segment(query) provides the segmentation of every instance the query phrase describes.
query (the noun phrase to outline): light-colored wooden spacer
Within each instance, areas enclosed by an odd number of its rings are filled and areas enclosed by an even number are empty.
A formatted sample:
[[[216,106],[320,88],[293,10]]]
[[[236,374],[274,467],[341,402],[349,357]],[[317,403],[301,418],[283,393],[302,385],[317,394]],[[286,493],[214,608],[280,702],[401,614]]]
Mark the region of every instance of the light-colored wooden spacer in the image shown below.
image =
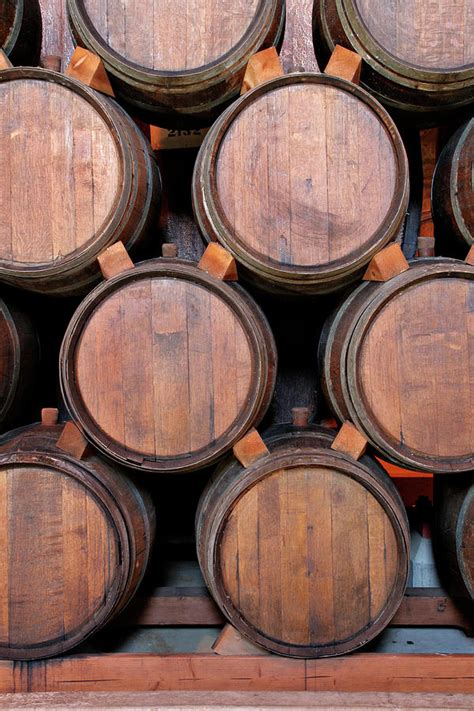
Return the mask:
[[[417,251],[419,257],[431,257],[435,256],[435,241],[433,237],[422,235],[418,236],[418,242]]]
[[[362,279],[368,281],[384,282],[389,280],[401,273],[409,270],[409,265],[405,257],[399,244],[393,243],[383,249],[373,257]]]
[[[62,66],[62,60],[61,56],[53,55],[46,55],[41,58],[41,66],[47,70],[54,71],[60,73]]]
[[[79,460],[83,458],[88,447],[88,443],[83,434],[72,421],[68,421],[65,425],[61,434],[56,444],[56,447],[61,450],[66,452]]]
[[[112,245],[102,252],[98,257],[99,264],[102,274],[105,279],[109,279],[123,272],[134,268],[134,264],[127,252],[122,242],[120,241]]]
[[[0,70],[12,68],[14,66],[13,65],[3,50],[0,47]]]
[[[241,95],[261,84],[270,80],[284,75],[284,71],[279,56],[275,47],[270,47],[253,55],[248,62],[241,89]]]
[[[115,95],[111,85],[104,65],[100,57],[86,49],[78,46],[74,52],[67,68],[65,74],[70,77],[81,81],[88,86],[96,90],[109,96],[114,97]]]
[[[474,267],[474,245],[472,245],[465,259],[465,262],[470,265],[473,265]]]
[[[254,644],[246,639],[230,624],[226,624],[212,646],[212,650],[217,654],[223,656],[269,656],[270,652]]]
[[[262,457],[266,456],[269,452],[259,433],[253,427],[241,440],[234,445],[233,449],[233,453],[236,459],[246,468]]]
[[[298,427],[307,427],[309,423],[310,411],[309,407],[296,407],[292,409],[292,422],[293,426]]]
[[[178,253],[177,245],[173,243],[163,243],[162,246],[162,256],[165,258],[176,258]]]
[[[345,48],[340,45],[336,45],[325,69],[323,73],[349,81],[355,84],[359,84],[361,73],[362,59],[359,54]]]
[[[219,244],[214,242],[209,244],[198,264],[198,268],[210,274],[218,279],[225,281],[234,281],[238,280],[237,266],[235,260],[232,255]]]
[[[368,442],[364,435],[351,423],[347,421],[345,421],[331,445],[331,449],[346,454],[356,460],[358,460],[365,453]]]
[[[41,421],[42,425],[47,426],[55,426],[58,422],[59,416],[59,412],[57,408],[43,408],[41,411]]]
[[[179,149],[198,148],[201,146],[210,128],[182,129],[168,129],[150,125],[150,140],[152,148],[155,151]]]

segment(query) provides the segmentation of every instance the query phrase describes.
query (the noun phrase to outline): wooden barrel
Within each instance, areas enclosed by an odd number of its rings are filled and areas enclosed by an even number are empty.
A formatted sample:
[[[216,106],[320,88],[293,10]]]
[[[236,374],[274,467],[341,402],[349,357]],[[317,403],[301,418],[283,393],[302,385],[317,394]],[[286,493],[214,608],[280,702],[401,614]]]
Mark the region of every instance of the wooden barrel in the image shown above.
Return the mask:
[[[474,188],[472,168],[474,161],[474,117],[456,132],[443,150],[438,161],[433,179],[432,194],[432,203],[433,217],[439,233],[437,237],[437,249],[442,254],[464,258],[474,243]]]
[[[236,257],[241,274],[268,290],[319,294],[333,291],[357,279],[375,253],[398,235],[403,225],[408,202],[408,170],[405,150],[395,125],[383,108],[365,91],[347,81],[324,75],[302,73],[281,77],[261,85],[246,94],[221,116],[208,134],[199,152],[193,180],[193,202],[196,219],[205,239],[218,241]]]
[[[191,471],[213,462],[243,436],[247,429],[263,417],[273,394],[276,365],[276,351],[273,337],[263,313],[240,286],[221,281],[190,262],[171,258],[162,258],[144,262],[106,281],[87,296],[74,315],[65,335],[60,356],[61,387],[70,414],[93,444],[116,461],[145,472]]]
[[[28,412],[28,402],[31,398],[37,373],[39,357],[39,345],[35,330],[28,316],[9,300],[0,299],[0,430],[4,429],[6,424],[10,424],[16,420],[20,414]]]
[[[435,546],[441,569],[443,570],[448,588],[453,595],[465,597],[474,601],[474,472],[455,477],[439,477],[435,484],[435,509],[436,515],[435,538]]]
[[[331,449],[335,434],[321,428],[282,427],[263,437],[269,452],[244,469],[234,458],[223,463],[202,495],[196,518],[197,549],[202,572],[213,597],[228,620],[247,638],[273,652],[294,657],[320,657],[338,655],[354,650],[375,637],[390,621],[402,600],[409,569],[409,527],[402,501],[389,477],[372,458],[365,456],[359,461]]]
[[[474,77],[474,16],[470,7],[470,0],[462,0],[454,5],[450,0],[440,0],[427,8],[426,0],[399,0],[390,4],[365,0],[315,0],[313,18],[315,48],[319,59],[324,65],[337,43],[359,53],[363,59],[362,82],[378,99],[390,107],[422,122],[448,110],[467,106],[471,103]]]
[[[190,3],[183,0],[143,0],[139,3],[127,3],[126,9],[118,4],[111,6],[96,0],[67,0],[71,26],[78,43],[100,56],[104,62],[117,95],[154,123],[173,127],[191,122],[209,125],[223,106],[239,94],[247,62],[254,53],[277,42],[281,34],[284,21],[284,0],[251,0],[237,4],[231,0],[208,0],[202,3]]]
[[[3,168],[0,186],[0,203],[3,207],[0,223],[0,279],[21,288],[60,296],[83,293],[100,277],[95,258],[105,247],[121,239],[129,250],[138,245],[155,225],[160,194],[160,176],[148,143],[136,125],[117,104],[79,82],[51,71],[40,69],[11,69],[0,72],[0,152]]]
[[[409,269],[386,282],[365,282],[349,296],[326,324],[320,344],[320,360],[323,388],[334,412],[341,421],[350,419],[384,457],[411,469],[440,472],[466,471],[474,468],[472,402],[474,375],[472,364],[474,337],[471,321],[474,296],[474,266],[455,260],[434,258],[414,260]]]
[[[148,561],[154,533],[154,513],[149,500],[118,468],[112,467],[94,454],[81,460],[61,449],[62,426],[37,425],[12,432],[0,440],[0,530],[2,545],[0,608],[0,657],[8,659],[34,659],[63,653],[76,646],[104,625],[124,607],[133,595],[142,579]]]
[[[39,61],[41,45],[41,14],[38,0],[0,0],[0,47],[14,65],[36,65]]]

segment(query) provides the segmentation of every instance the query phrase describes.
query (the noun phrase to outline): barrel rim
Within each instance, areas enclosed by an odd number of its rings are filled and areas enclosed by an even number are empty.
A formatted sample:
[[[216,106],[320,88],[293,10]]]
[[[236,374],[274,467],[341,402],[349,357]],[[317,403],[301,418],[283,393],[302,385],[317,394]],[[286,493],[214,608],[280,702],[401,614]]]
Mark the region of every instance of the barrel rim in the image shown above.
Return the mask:
[[[24,0],[18,0],[15,7],[15,14],[14,21],[9,34],[4,43],[2,48],[6,55],[9,56],[18,40],[20,33],[24,15]]]
[[[188,92],[191,87],[212,81],[217,84],[222,80],[222,73],[231,75],[243,68],[259,43],[267,25],[281,12],[282,17],[278,34],[282,34],[285,4],[284,0],[259,0],[259,5],[250,24],[238,42],[230,50],[213,62],[190,70],[156,70],[142,66],[129,60],[107,44],[94,26],[85,7],[84,0],[67,0],[67,7],[70,23],[86,46],[101,57],[110,73],[120,79],[160,87],[162,91]],[[170,86],[171,82],[175,83],[174,87]]]
[[[267,635],[247,621],[235,606],[226,592],[221,575],[217,575],[207,581],[220,608],[245,637],[278,654],[309,658],[340,655],[356,649],[374,638],[391,620],[401,602],[408,578],[410,545],[408,523],[391,491],[380,484],[367,466],[333,450],[315,448],[306,453],[303,448],[298,450],[282,449],[271,453],[246,469],[243,476],[238,477],[226,491],[213,513],[213,523],[206,537],[211,551],[207,559],[214,570],[220,571],[220,549],[225,523],[238,501],[257,483],[281,469],[291,469],[301,466],[332,468],[345,476],[349,476],[369,490],[385,511],[392,525],[397,540],[398,556],[398,569],[394,585],[384,607],[374,622],[367,625],[352,636],[337,643],[320,645],[301,645],[285,643]],[[328,458],[333,461],[328,465]]]
[[[402,224],[408,205],[409,189],[408,160],[399,132],[394,122],[383,106],[366,91],[353,83],[332,76],[307,72],[299,72],[276,78],[261,84],[242,96],[221,115],[207,135],[200,149],[194,171],[192,183],[192,197],[194,214],[201,233],[208,242],[217,240],[248,270],[259,278],[283,285],[323,285],[329,276],[335,278],[351,275],[368,263],[375,253],[395,238]],[[325,265],[313,266],[285,265],[273,266],[238,237],[224,213],[219,197],[217,185],[217,168],[220,148],[231,125],[253,100],[276,89],[293,84],[308,84],[333,86],[358,98],[374,113],[385,129],[391,142],[395,162],[398,168],[391,204],[384,219],[369,241],[370,249],[356,259],[350,260],[350,256]]]
[[[40,264],[17,263],[14,268],[9,267],[8,260],[0,259],[0,273],[7,278],[23,278],[30,281],[48,277],[56,277],[82,265],[85,260],[93,261],[107,244],[113,241],[113,237],[127,209],[133,185],[132,157],[115,116],[115,107],[111,100],[105,98],[81,82],[60,73],[42,68],[17,68],[13,67],[2,71],[0,75],[0,83],[4,82],[30,79],[48,82],[65,87],[89,103],[102,119],[112,138],[117,152],[117,161],[119,165],[119,171],[115,201],[103,223],[85,244],[60,261]]]
[[[474,244],[474,236],[471,232],[466,224],[459,199],[459,164],[462,153],[472,132],[472,140],[474,145],[474,118],[471,118],[467,123],[458,139],[453,155],[450,170],[450,198],[454,217],[458,228],[468,245]]]
[[[99,609],[94,611],[85,622],[70,631],[66,640],[64,633],[50,640],[28,645],[0,646],[0,656],[13,660],[39,659],[66,652],[81,643],[110,620],[127,588],[129,573],[126,564],[131,564],[131,552],[128,534],[120,504],[113,495],[84,463],[58,450],[57,454],[52,451],[36,451],[28,446],[19,450],[9,449],[8,444],[0,450],[0,470],[4,468],[12,469],[22,467],[30,467],[47,470],[70,478],[84,487],[93,498],[111,527],[115,533],[120,563],[116,568],[112,582],[107,590],[107,595]],[[25,432],[33,428],[25,428]]]
[[[367,63],[378,73],[400,84],[421,90],[420,83],[425,85],[422,89],[443,91],[458,88],[469,87],[474,77],[474,63],[464,68],[457,69],[453,68],[436,70],[424,68],[399,59],[382,46],[371,33],[363,21],[357,8],[355,0],[335,0],[338,13],[343,28],[351,43]]]
[[[0,422],[4,422],[11,408],[14,401],[20,378],[21,371],[22,349],[18,332],[13,316],[7,304],[4,299],[0,298],[0,313],[3,313],[10,334],[13,351],[17,356],[13,358],[13,371],[11,375],[11,386],[8,392],[7,397],[4,402],[0,404]]]
[[[419,470],[438,473],[461,471],[468,471],[474,468],[474,452],[462,456],[436,457],[404,447],[382,429],[375,416],[371,416],[371,411],[363,396],[363,390],[358,366],[361,349],[367,332],[377,315],[393,297],[423,282],[438,278],[453,278],[474,280],[474,270],[472,266],[454,259],[440,258],[429,258],[412,261],[410,269],[386,282],[376,285],[374,290],[367,294],[367,298],[354,318],[354,325],[349,335],[341,379],[345,393],[345,400],[353,423],[362,430],[374,447],[391,460]]]
[[[189,472],[214,462],[244,435],[248,428],[259,421],[268,407],[269,398],[273,392],[276,376],[276,346],[266,318],[260,308],[239,285],[226,283],[202,271],[193,263],[185,260],[158,258],[139,263],[135,267],[101,283],[85,297],[70,321],[61,346],[60,357],[60,387],[67,407],[72,417],[82,428],[87,439],[107,456],[131,468],[154,473],[177,472]],[[240,323],[247,338],[252,360],[252,372],[249,395],[240,412],[224,433],[214,441],[194,451],[177,455],[150,455],[131,450],[102,431],[99,425],[89,413],[77,386],[75,370],[75,355],[80,339],[95,308],[116,292],[134,282],[150,278],[175,278],[190,282],[212,293],[225,303]]]
[[[459,569],[464,585],[473,600],[474,598],[474,570],[468,570],[466,566],[466,558],[462,553],[463,531],[468,522],[467,519],[467,514],[470,507],[474,510],[474,482],[472,482],[467,491],[460,508],[457,518],[456,525],[455,540],[456,556],[458,563]]]

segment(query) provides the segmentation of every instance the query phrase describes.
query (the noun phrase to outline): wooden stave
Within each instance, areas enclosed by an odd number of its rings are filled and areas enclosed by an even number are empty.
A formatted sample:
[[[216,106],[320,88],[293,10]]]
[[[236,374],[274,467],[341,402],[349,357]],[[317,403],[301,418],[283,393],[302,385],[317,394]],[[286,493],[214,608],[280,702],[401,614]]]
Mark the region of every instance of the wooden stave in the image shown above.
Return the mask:
[[[275,342],[268,321],[258,305],[239,284],[222,282],[199,269],[192,262],[174,258],[157,258],[138,263],[133,270],[128,270],[98,285],[80,304],[67,328],[60,351],[60,385],[65,404],[72,418],[88,440],[105,456],[122,465],[148,474],[189,473],[215,462],[252,426],[257,425],[263,418],[270,404],[275,386],[277,367],[277,354]],[[256,387],[253,391],[254,402],[244,422],[235,424],[216,441],[224,440],[223,444],[202,448],[191,455],[182,455],[178,457],[136,457],[125,448],[107,441],[107,437],[100,434],[100,429],[86,413],[76,386],[73,368],[75,349],[82,332],[82,327],[93,311],[94,303],[101,304],[101,298],[109,295],[140,276],[155,274],[195,280],[224,298],[238,316],[241,324],[252,339],[259,359],[255,365],[258,370]]]
[[[14,20],[11,30],[3,47],[3,51],[14,65],[31,66],[38,64],[40,58],[42,26],[41,12],[38,0],[17,0],[17,6]]]
[[[451,593],[456,597],[467,598],[474,602],[474,585],[470,583],[465,567],[465,563],[460,551],[464,530],[467,523],[467,511],[469,506],[473,507],[474,493],[474,472],[458,476],[456,477],[438,477],[435,481],[434,497],[435,513],[435,521],[434,542],[439,564],[445,575],[446,581]],[[474,580],[474,571],[470,571],[471,580]]]
[[[53,71],[40,68],[15,69],[3,70],[0,76],[0,81],[23,79],[38,79],[62,85],[77,93],[91,104],[100,114],[113,134],[120,157],[123,178],[120,183],[122,192],[109,215],[108,223],[102,232],[83,249],[62,261],[60,265],[52,264],[45,266],[11,269],[0,261],[0,280],[19,288],[55,296],[80,296],[87,292],[100,278],[100,272],[96,260],[101,251],[117,241],[123,241],[128,250],[137,250],[156,226],[161,200],[161,176],[150,145],[134,122],[116,102],[102,95],[80,82]]]
[[[7,321],[14,353],[14,367],[11,377],[9,391],[5,402],[0,408],[0,425],[2,429],[7,425],[14,423],[22,414],[27,396],[31,397],[39,364],[40,354],[40,346],[34,326],[28,315],[24,313],[13,303],[0,298],[0,309]]]
[[[330,449],[336,433],[325,428],[311,425],[303,429],[290,425],[280,425],[272,428],[262,437],[270,453],[245,469],[232,457],[226,458],[215,471],[204,491],[198,505],[195,522],[197,555],[203,576],[211,594],[224,615],[239,632],[253,643],[259,645],[276,654],[302,658],[317,658],[340,655],[353,651],[369,642],[387,626],[401,603],[408,578],[410,539],[409,525],[404,506],[398,491],[390,478],[372,458],[365,455],[357,462],[346,455]],[[390,518],[398,535],[400,562],[397,582],[385,609],[374,623],[344,643],[327,644],[322,648],[294,645],[289,645],[284,642],[262,634],[248,624],[232,604],[220,580],[214,574],[214,569],[217,565],[217,551],[220,539],[219,535],[225,523],[224,512],[230,513],[230,503],[236,500],[235,492],[242,494],[256,481],[256,473],[264,468],[267,473],[271,473],[281,467],[314,461],[336,468],[350,476],[349,467],[364,469],[373,480],[374,489],[364,482],[381,504],[376,492],[386,494],[386,504],[392,512]]]
[[[264,7],[261,15],[256,14],[251,26],[240,42],[226,55],[198,70],[186,70],[179,72],[146,69],[122,57],[102,40],[90,21],[81,0],[67,0],[67,8],[70,27],[76,43],[90,50],[102,58],[117,96],[135,113],[148,122],[169,128],[204,127],[211,125],[221,111],[239,95],[248,59],[255,53],[278,43],[283,35],[285,20],[285,0],[261,0]]]
[[[381,102],[396,112],[402,120],[408,118],[422,124],[431,123],[456,112],[460,112],[472,105],[472,87],[474,72],[472,68],[459,72],[432,72],[421,70],[410,69],[387,52],[371,38],[368,32],[357,33],[364,28],[353,7],[345,8],[349,0],[314,0],[313,11],[313,33],[314,45],[322,64],[327,63],[336,43],[359,53],[364,59],[361,84]]]
[[[457,190],[459,158],[470,135],[474,137],[474,120],[472,118],[458,129],[445,146],[438,160],[433,177],[432,188],[432,207],[435,224],[439,231],[436,247],[440,254],[451,257],[458,257],[464,259],[474,242],[474,235],[469,230],[464,222],[460,213]]]
[[[472,469],[474,455],[456,458],[437,458],[406,453],[390,444],[362,406],[359,394],[354,391],[357,380],[357,350],[360,345],[362,332],[372,313],[403,289],[423,280],[432,277],[457,274],[461,278],[474,278],[473,268],[457,260],[445,258],[427,258],[410,261],[410,269],[387,282],[367,282],[361,285],[342,305],[338,314],[328,320],[323,331],[323,338],[320,343],[318,356],[321,367],[323,391],[334,414],[341,420],[350,419],[364,434],[370,443],[383,457],[396,464],[415,470],[451,474]]]
[[[113,521],[121,546],[121,578],[99,616],[95,615],[84,631],[76,629],[71,639],[59,638],[41,647],[35,646],[20,648],[11,648],[0,646],[0,656],[5,659],[18,660],[32,660],[50,657],[67,652],[97,632],[119,614],[131,601],[144,577],[154,542],[156,526],[155,510],[150,497],[144,489],[120,468],[112,466],[94,452],[87,452],[85,458],[80,460],[56,446],[64,425],[50,425],[37,424],[27,426],[11,431],[0,437],[0,466],[30,465],[34,467],[50,467],[73,478],[91,491],[107,512],[109,519]]]
[[[408,162],[403,144],[393,121],[380,104],[364,90],[352,83],[329,75],[304,72],[296,72],[291,74],[268,81],[248,92],[226,110],[214,124],[206,136],[197,156],[192,179],[192,201],[194,217],[203,238],[208,243],[216,241],[233,254],[239,265],[239,271],[245,280],[266,291],[278,294],[301,294],[324,295],[340,291],[361,278],[370,259],[382,248],[392,241],[397,241],[403,231],[409,196]],[[332,268],[328,267],[305,268],[286,265],[284,269],[261,264],[263,260],[253,256],[247,248],[239,246],[232,233],[232,228],[225,224],[218,211],[219,198],[215,185],[215,161],[222,141],[232,121],[251,101],[274,88],[296,82],[331,85],[346,91],[365,101],[375,112],[385,125],[393,141],[395,155],[399,165],[395,194],[389,214],[385,221],[388,227],[379,229],[380,236],[366,253],[349,264]]]

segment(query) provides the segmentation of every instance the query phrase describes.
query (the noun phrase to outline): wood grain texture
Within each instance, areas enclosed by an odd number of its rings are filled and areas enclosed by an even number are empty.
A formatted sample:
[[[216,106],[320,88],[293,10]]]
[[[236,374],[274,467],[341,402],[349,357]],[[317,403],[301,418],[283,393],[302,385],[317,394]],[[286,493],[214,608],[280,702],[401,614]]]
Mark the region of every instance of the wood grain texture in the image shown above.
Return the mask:
[[[81,642],[120,611],[133,594],[142,578],[148,559],[154,531],[154,516],[150,503],[124,475],[93,456],[80,462],[55,447],[63,427],[40,425],[13,431],[0,442],[0,537],[4,559],[0,574],[0,655],[7,659],[34,659],[65,652]]]
[[[436,246],[439,254],[464,258],[474,243],[474,177],[473,173],[474,155],[474,119],[472,119],[458,129],[447,143],[439,158],[433,179],[432,191],[433,199],[433,215],[438,232]]]
[[[100,56],[104,61],[118,95],[132,106],[135,111],[147,112],[162,124],[161,118],[169,125],[189,120],[210,122],[239,91],[247,62],[254,53],[271,45],[278,40],[282,30],[283,4],[281,0],[220,1],[212,0],[201,2],[180,0],[171,3],[166,0],[147,0],[139,4],[129,1],[121,3],[116,0],[67,0],[72,29],[81,44]]]
[[[322,338],[320,350],[324,387],[332,407],[340,419],[351,419],[382,455],[403,466],[437,472],[469,471],[474,466],[472,410],[474,387],[472,363],[474,344],[472,326],[474,295],[474,268],[457,261],[428,259],[412,262],[409,270],[382,284],[367,284],[359,288],[344,302],[340,311],[328,323]]]
[[[388,477],[366,456],[359,463],[329,448],[335,436],[328,430],[287,428],[265,437],[269,453],[244,469],[234,459],[223,463],[203,495],[197,512],[196,537],[201,569],[212,595],[225,616],[245,637],[271,651],[288,656],[315,657],[332,656],[356,649],[374,637],[390,620],[401,601],[406,580],[408,536],[404,508]]]
[[[83,425],[85,433],[111,454],[129,464],[145,470],[190,470],[213,460],[240,438],[252,423],[264,414],[273,390],[275,357],[273,340],[262,313],[239,287],[232,287],[208,275],[188,262],[166,259],[147,262],[110,280],[84,302],[76,313],[63,345],[63,387],[70,409]]]
[[[56,294],[82,293],[100,275],[94,260],[103,248],[120,240],[131,250],[147,235],[159,207],[160,177],[149,147],[136,126],[119,107],[85,86],[47,70],[12,69],[2,72],[0,80],[0,168],[4,177],[0,186],[0,271],[2,278],[16,286]]]
[[[472,83],[474,67],[474,47],[472,41],[474,26],[474,11],[469,1],[436,0],[428,5],[422,0],[397,0],[386,5],[368,0],[314,0],[314,38],[319,62],[327,58],[337,43],[361,54],[364,60],[361,82],[381,100],[402,113],[408,112],[412,118],[421,123],[433,121],[444,112],[466,106],[472,102]]]
[[[245,96],[213,126],[200,150],[194,180],[194,210],[202,232],[207,239],[220,241],[243,265],[247,276],[274,288],[325,292],[341,286],[341,282],[353,280],[374,253],[397,235],[405,215],[407,194],[406,157],[396,130],[388,116],[363,92],[341,80],[320,75],[300,74],[268,82]]]

